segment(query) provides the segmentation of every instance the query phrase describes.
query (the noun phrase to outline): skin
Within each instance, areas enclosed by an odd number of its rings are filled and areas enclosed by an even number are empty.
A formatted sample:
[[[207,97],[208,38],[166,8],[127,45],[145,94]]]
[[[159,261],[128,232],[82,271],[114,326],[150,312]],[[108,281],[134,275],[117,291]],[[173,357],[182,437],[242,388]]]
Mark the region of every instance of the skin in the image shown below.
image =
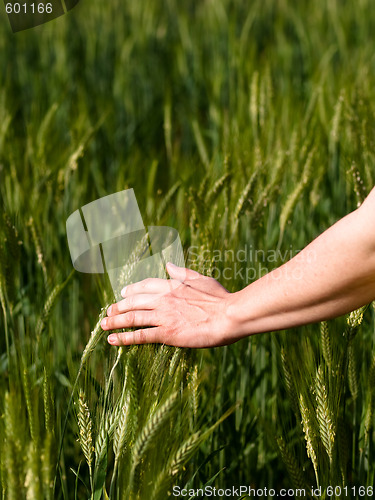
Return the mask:
[[[123,300],[110,306],[102,323],[103,330],[109,330],[136,327],[136,331],[115,333],[108,336],[108,342],[115,346],[150,343],[162,343],[175,346],[197,348],[220,346],[230,344],[250,335],[289,328],[336,317],[349,312],[375,299],[375,187],[360,207],[340,220],[314,240],[298,254],[288,262],[237,292],[231,294],[215,279],[201,275],[195,271],[166,264],[171,280],[155,279],[151,278],[128,286],[121,293]]]

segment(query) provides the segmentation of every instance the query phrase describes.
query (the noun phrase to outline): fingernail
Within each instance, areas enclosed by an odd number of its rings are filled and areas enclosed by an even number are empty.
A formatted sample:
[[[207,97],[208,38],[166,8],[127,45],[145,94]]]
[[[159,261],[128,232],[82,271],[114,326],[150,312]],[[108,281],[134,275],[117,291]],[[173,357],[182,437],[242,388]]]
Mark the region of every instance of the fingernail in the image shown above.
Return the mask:
[[[105,319],[102,319],[101,324],[102,327],[105,327],[107,324],[107,318],[103,318]]]
[[[169,267],[173,269],[173,268],[177,269],[175,268],[179,267],[174,264],[170,262],[168,262],[167,265],[167,267]]]
[[[110,315],[112,310],[112,306],[109,306],[108,310],[107,308],[107,315]]]
[[[127,287],[124,287],[121,291],[121,296],[124,297],[125,296],[125,292]]]
[[[117,336],[114,334],[112,334],[107,337],[107,339],[108,343],[113,344],[115,344],[117,340]]]

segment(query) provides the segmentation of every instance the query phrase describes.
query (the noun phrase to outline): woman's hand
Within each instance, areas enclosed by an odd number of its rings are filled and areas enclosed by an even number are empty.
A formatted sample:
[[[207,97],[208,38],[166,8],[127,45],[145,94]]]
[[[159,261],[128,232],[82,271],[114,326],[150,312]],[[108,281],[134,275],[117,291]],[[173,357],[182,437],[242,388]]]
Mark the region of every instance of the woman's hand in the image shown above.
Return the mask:
[[[228,299],[231,295],[224,287],[213,278],[204,276],[195,271],[179,267],[168,262],[167,270],[171,278],[170,280],[151,278],[129,285],[122,290],[123,300],[110,306],[107,312],[108,317],[104,318],[101,326],[105,330],[140,327],[134,331],[115,333],[108,335],[108,342],[116,346],[136,344],[157,343],[183,347],[199,348],[225,345],[234,342],[238,338],[232,338],[231,325],[226,313]]]

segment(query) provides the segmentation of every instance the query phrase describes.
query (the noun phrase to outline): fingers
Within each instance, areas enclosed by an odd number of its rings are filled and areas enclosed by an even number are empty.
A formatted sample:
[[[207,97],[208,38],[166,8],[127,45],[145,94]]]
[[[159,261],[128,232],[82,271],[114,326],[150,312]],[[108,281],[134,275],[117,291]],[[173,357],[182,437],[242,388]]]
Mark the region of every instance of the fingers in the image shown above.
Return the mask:
[[[105,330],[136,327],[141,326],[156,326],[156,315],[154,311],[133,311],[133,310],[123,314],[119,314],[114,316],[104,318],[101,322],[101,327]]]
[[[141,329],[131,332],[121,332],[116,334],[112,334],[108,336],[108,342],[112,345],[116,346],[127,345],[139,344],[158,343],[163,343],[162,339],[163,337],[163,329],[160,327]]]
[[[200,278],[206,279],[208,278],[193,270],[176,266],[171,263],[167,263],[167,270],[172,279],[148,278],[139,282],[128,285],[122,289],[121,296],[124,298],[138,294],[166,294],[181,286],[181,282],[186,282]]]
[[[217,280],[211,277],[207,276],[201,274],[196,271],[186,268],[176,266],[171,263],[167,263],[167,270],[169,274],[174,280],[178,280],[183,282],[190,287],[208,294],[216,296],[222,297],[226,295],[227,291]]]
[[[171,278],[173,278],[182,282],[199,278],[203,278],[203,275],[194,270],[182,267],[179,267],[170,262],[168,262],[166,266],[168,274],[169,274]]]
[[[112,316],[130,311],[131,310],[150,310],[154,309],[157,303],[157,299],[163,296],[163,294],[149,294],[145,294],[131,295],[120,301],[110,306],[107,311],[107,316]]]
[[[147,278],[147,279],[128,285],[121,290],[121,296],[125,298],[132,295],[139,294],[167,293],[181,285],[182,284],[178,281],[170,279],[151,278]]]

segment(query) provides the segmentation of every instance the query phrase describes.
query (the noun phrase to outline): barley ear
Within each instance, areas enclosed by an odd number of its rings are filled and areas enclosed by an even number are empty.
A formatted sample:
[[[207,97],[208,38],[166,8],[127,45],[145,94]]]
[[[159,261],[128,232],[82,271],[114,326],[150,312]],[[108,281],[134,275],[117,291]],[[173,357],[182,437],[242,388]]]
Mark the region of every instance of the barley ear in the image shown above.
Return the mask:
[[[333,450],[335,441],[336,429],[333,413],[329,405],[328,392],[321,366],[319,366],[317,371],[315,389],[317,405],[316,413],[319,426],[321,440],[328,455],[331,465],[333,460]]]
[[[328,367],[331,368],[332,364],[332,355],[331,342],[329,329],[327,321],[322,321],[320,324],[321,342],[322,350],[324,359]]]
[[[296,391],[294,378],[293,378],[285,347],[281,347],[281,362],[284,379],[287,392],[290,403],[295,414],[298,418],[300,414],[299,403],[297,393]]]
[[[214,203],[226,186],[230,184],[231,178],[231,171],[226,171],[223,176],[218,179],[210,189],[205,196],[205,200],[206,204],[210,207]]]
[[[356,334],[359,328],[363,321],[363,317],[368,305],[364,306],[351,312],[347,318],[347,327],[344,334],[348,342],[352,341]]]
[[[300,399],[299,399],[303,430],[306,442],[306,446],[307,454],[311,461],[313,465],[317,483],[319,485],[317,456],[316,452],[317,448],[317,442],[316,435],[314,427],[312,420],[312,416],[309,408],[306,404],[305,400],[302,394],[300,394]]]
[[[37,322],[35,332],[38,340],[44,330],[49,318],[52,311],[56,303],[58,298],[70,280],[76,270],[73,269],[67,278],[62,283],[55,286],[52,291],[49,295],[44,305],[43,310]]]
[[[180,447],[172,457],[167,465],[162,470],[156,479],[151,496],[151,500],[157,500],[164,493],[177,474],[182,471],[184,466],[193,455],[202,442],[201,434],[198,432],[188,438]]]
[[[39,434],[38,436],[37,427],[36,414],[35,410],[34,403],[32,396],[32,390],[31,385],[30,376],[27,369],[25,368],[22,373],[23,377],[22,378],[28,416],[28,420],[31,438],[36,445],[38,444]]]
[[[54,430],[54,420],[53,416],[54,412],[54,404],[53,399],[51,396],[50,380],[47,371],[46,367],[44,367],[43,388],[43,397],[44,409],[45,423],[45,427],[47,431],[53,434]]]
[[[356,399],[358,395],[358,386],[359,388],[358,379],[358,369],[357,365],[356,352],[352,342],[348,345],[348,374],[349,388],[353,399]]]
[[[166,211],[168,207],[172,202],[178,191],[181,186],[181,181],[177,181],[169,190],[164,197],[158,208],[157,212],[156,217],[157,222],[160,222]]]
[[[190,415],[191,415],[190,422],[191,429],[194,429],[196,421],[198,414],[199,397],[198,390],[199,385],[198,372],[198,366],[195,364],[191,372],[189,379],[188,387],[189,393],[189,402],[191,410]]]
[[[128,392],[125,398],[125,402],[120,411],[117,427],[114,434],[113,448],[116,460],[118,460],[125,447],[127,439],[129,432],[128,422],[129,418],[129,409],[131,408],[130,401],[130,393]]]
[[[82,388],[79,393],[78,408],[78,416],[79,438],[80,445],[90,470],[90,477],[91,475],[91,471],[93,459],[93,453],[94,451],[92,435],[92,422],[90,412],[87,404],[85,395]]]
[[[290,450],[287,446],[283,437],[280,435],[277,439],[277,442],[280,454],[283,461],[286,466],[289,475],[292,480],[293,484],[296,488],[303,489],[304,487],[303,474],[301,470],[294,454]]]
[[[87,361],[90,355],[97,345],[102,337],[104,333],[103,328],[102,330],[101,323],[102,319],[106,316],[109,304],[102,308],[97,322],[92,332],[83,352],[81,359],[81,369]]]
[[[305,163],[300,181],[289,196],[281,212],[280,219],[280,235],[279,244],[281,244],[282,239],[286,225],[293,212],[295,207],[299,200],[303,192],[310,181],[314,173],[314,169],[312,168],[313,160],[316,150],[316,148],[313,148],[308,155]]]
[[[28,226],[30,227],[32,239],[35,246],[38,262],[42,270],[43,274],[45,288],[48,293],[49,290],[49,281],[48,276],[47,267],[45,262],[44,253],[38,230],[37,229],[36,224],[32,216],[28,222]]]
[[[133,460],[133,468],[137,465],[157,434],[158,431],[169,417],[176,405],[177,401],[177,393],[173,393],[147,421],[135,443],[132,450]]]

